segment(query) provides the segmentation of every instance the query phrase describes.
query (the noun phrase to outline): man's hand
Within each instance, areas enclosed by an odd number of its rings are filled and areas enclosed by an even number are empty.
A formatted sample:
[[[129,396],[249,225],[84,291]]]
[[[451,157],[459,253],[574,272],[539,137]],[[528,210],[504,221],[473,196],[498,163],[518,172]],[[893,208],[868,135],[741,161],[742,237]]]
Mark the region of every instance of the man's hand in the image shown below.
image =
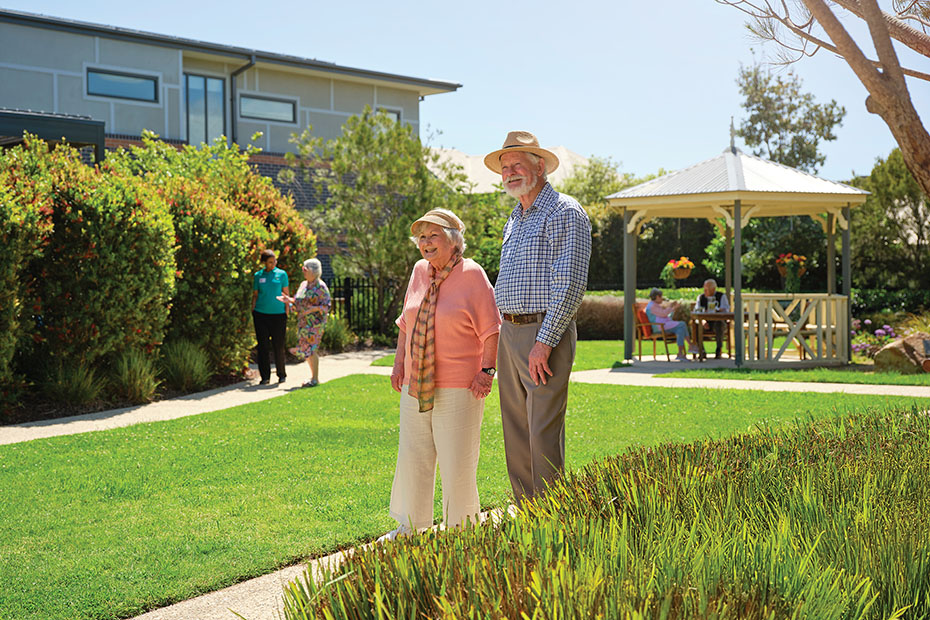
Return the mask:
[[[552,376],[553,374],[547,362],[553,347],[537,341],[531,350],[528,359],[530,376],[535,385],[539,386],[540,380],[544,385],[548,382],[546,375]]]

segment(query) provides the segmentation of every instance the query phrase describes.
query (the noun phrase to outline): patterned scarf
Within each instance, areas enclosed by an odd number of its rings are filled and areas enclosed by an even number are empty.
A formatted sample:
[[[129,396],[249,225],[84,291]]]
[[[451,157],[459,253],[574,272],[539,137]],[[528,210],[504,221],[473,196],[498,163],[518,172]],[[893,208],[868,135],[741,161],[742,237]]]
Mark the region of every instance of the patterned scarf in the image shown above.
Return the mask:
[[[411,333],[411,354],[415,375],[410,378],[407,394],[418,399],[420,413],[433,410],[435,386],[435,319],[439,288],[443,281],[449,276],[456,265],[462,260],[460,252],[456,251],[446,266],[439,273],[431,264],[429,268],[431,284],[418,309],[415,324]]]

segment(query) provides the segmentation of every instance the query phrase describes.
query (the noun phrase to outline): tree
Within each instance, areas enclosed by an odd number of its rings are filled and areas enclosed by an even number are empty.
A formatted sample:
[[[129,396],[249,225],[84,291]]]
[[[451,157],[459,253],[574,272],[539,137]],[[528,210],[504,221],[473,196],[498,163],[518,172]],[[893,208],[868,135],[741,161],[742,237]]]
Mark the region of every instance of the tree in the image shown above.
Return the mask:
[[[851,260],[855,285],[863,288],[930,289],[930,273],[926,272],[930,264],[930,201],[906,167],[900,149],[894,149],[886,159],[879,158],[870,175],[853,181],[855,185],[872,192],[866,203],[852,212],[853,224],[856,234],[853,240]]]
[[[437,156],[413,132],[410,126],[399,122],[382,111],[375,113],[367,106],[361,115],[351,117],[344,126],[341,136],[325,143],[312,135],[312,128],[293,138],[298,154],[289,154],[288,161],[328,196],[325,208],[313,214],[317,228],[333,243],[338,239],[344,251],[334,257],[334,268],[340,275],[367,278],[376,288],[375,318],[381,334],[391,334],[394,329],[393,321],[399,313],[408,277],[414,264],[421,257],[409,240],[411,223],[431,208],[443,207],[458,211],[465,200],[465,177],[451,167],[440,163]],[[427,166],[433,162],[442,174],[434,175]],[[294,172],[292,168],[282,179],[286,181]]]
[[[882,118],[900,147],[903,160],[925,194],[930,195],[930,134],[923,125],[909,93],[905,76],[930,81],[930,74],[901,66],[893,41],[897,41],[925,57],[930,57],[930,7],[926,1],[912,0],[891,0],[892,11],[884,11],[876,0],[833,0],[833,4],[848,11],[849,19],[859,19],[868,27],[870,43],[876,53],[877,59],[869,59],[826,0],[804,0],[792,3],[767,0],[715,0],[719,3],[736,7],[752,17],[749,28],[760,39],[777,43],[784,51],[783,62],[791,62],[825,49],[843,58],[869,93],[865,101],[866,109]],[[910,22],[917,24],[918,28],[911,27]]]
[[[821,142],[837,139],[833,129],[842,122],[846,110],[832,100],[826,104],[815,103],[813,95],[802,90],[802,81],[790,71],[786,76],[774,76],[756,63],[751,67],[741,67],[736,81],[744,98],[743,107],[748,114],[736,132],[757,155],[778,163],[814,173],[826,160],[819,148]],[[825,241],[821,226],[807,217],[778,218],[752,218],[744,229],[743,236],[748,251],[743,254],[742,263],[746,282],[758,288],[782,288],[782,280],[775,267],[775,259],[781,254],[790,252],[810,258],[805,283],[811,285],[826,281]],[[707,246],[703,263],[709,270],[720,274],[724,260],[725,244],[718,231],[713,241]]]
[[[557,187],[558,191],[572,196],[582,204],[588,213],[592,226],[592,251],[589,268],[589,284],[595,286],[612,287],[622,283],[623,249],[623,217],[618,211],[607,207],[606,196],[655,177],[651,174],[639,179],[629,172],[620,172],[618,162],[592,155],[585,166],[578,167]]]
[[[841,124],[846,111],[833,100],[826,104],[815,103],[813,95],[802,91],[802,82],[792,71],[783,76],[775,76],[757,63],[750,67],[741,66],[737,83],[744,98],[743,107],[748,114],[736,132],[753,151],[754,155],[814,174],[824,162],[826,157],[818,151],[820,142],[836,140],[834,128]]]

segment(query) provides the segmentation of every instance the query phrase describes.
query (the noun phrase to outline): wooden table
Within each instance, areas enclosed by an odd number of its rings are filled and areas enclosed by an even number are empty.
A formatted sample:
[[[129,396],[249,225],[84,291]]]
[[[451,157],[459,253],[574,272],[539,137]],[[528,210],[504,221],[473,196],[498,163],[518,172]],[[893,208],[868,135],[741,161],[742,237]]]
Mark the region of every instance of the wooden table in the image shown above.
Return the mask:
[[[724,322],[725,338],[728,354],[732,359],[732,352],[730,343],[729,328],[729,324],[734,318],[734,312],[692,312],[691,319],[691,327],[692,339],[698,346],[698,356],[701,361],[706,360],[706,354],[703,343],[704,329],[704,321],[708,322],[717,321]]]

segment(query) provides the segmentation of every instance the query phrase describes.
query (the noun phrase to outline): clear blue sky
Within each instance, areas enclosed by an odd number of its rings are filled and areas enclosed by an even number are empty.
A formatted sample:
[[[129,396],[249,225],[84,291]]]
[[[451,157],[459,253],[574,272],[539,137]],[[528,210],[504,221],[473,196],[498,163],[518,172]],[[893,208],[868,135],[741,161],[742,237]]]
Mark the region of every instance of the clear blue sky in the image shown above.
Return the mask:
[[[740,63],[752,64],[752,47],[758,56],[775,52],[749,39],[741,12],[710,0],[614,1],[450,2],[371,1],[333,2],[159,0],[153,3],[104,0],[2,0],[2,7],[323,60],[349,66],[462,83],[458,92],[427,97],[421,105],[422,136],[428,127],[443,132],[433,143],[479,155],[498,148],[509,129],[527,129],[537,134],[544,145],[563,145],[585,156],[596,155],[622,162],[622,170],[639,174],[681,168],[715,156],[729,144],[729,117],[742,114],[735,80]],[[822,52],[793,66],[818,101],[837,100],[849,112],[835,142],[825,145],[827,160],[819,175],[839,181],[871,170],[877,156],[885,156],[896,145],[881,119],[864,111],[865,91],[845,62]],[[911,93],[918,111],[930,122],[930,84],[911,81]],[[929,60],[909,53],[906,58],[914,67],[930,72]]]

